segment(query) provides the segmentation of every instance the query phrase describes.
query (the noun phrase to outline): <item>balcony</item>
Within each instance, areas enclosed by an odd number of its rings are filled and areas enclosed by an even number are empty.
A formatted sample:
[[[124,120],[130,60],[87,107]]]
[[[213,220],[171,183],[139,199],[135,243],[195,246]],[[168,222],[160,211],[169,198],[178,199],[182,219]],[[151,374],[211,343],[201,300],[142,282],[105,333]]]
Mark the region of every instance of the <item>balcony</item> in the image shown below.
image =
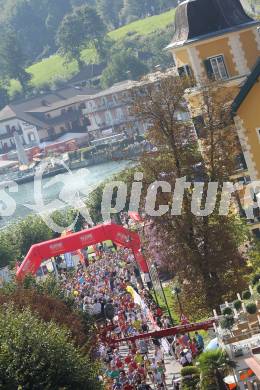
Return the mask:
[[[90,108],[91,107],[88,107],[83,111],[87,114],[94,113],[100,111],[104,111],[116,108],[127,105],[129,102],[121,100],[122,101],[116,102],[108,102],[110,103],[96,105]]]
[[[64,112],[59,115],[59,116],[51,118],[48,117],[44,119],[46,123],[47,123],[50,125],[56,125],[62,123],[74,121],[78,120],[82,116],[82,112],[79,108],[79,110],[73,110]]]

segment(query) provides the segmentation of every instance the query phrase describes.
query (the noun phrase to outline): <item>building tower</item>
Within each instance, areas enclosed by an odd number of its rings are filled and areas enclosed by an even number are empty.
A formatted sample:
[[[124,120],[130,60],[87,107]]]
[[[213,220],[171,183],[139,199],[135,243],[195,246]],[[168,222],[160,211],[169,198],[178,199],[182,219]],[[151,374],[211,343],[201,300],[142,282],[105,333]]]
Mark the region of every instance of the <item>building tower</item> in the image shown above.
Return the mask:
[[[18,132],[15,131],[13,136],[15,141],[17,154],[20,165],[28,165],[28,160],[24,147],[23,147],[21,139],[18,133]]]

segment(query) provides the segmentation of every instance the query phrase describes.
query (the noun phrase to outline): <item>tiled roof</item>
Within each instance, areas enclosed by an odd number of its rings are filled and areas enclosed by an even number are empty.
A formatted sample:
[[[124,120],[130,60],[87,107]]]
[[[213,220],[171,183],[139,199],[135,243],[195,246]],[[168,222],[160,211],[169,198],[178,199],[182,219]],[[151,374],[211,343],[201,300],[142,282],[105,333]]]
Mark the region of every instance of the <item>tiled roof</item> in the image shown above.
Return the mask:
[[[259,23],[247,15],[240,2],[240,0],[186,0],[177,6],[175,17],[175,30],[172,42],[168,47],[169,48],[186,44],[197,40],[206,39],[214,36],[221,35],[227,32],[236,30]]]
[[[41,117],[33,114],[38,113],[43,113],[67,106],[81,101],[87,100],[87,96],[91,95],[98,92],[98,90],[87,88],[82,88],[68,87],[62,89],[25,100],[11,103],[0,111],[0,122],[7,121],[16,118],[24,121],[31,124],[42,128],[46,126],[47,122],[42,115]]]

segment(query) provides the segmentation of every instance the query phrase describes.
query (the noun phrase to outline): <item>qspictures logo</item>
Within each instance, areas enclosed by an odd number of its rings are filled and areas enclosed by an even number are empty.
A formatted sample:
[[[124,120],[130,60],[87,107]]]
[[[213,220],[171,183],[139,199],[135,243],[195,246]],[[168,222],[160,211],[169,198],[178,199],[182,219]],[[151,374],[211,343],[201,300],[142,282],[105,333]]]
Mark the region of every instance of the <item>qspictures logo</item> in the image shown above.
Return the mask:
[[[147,188],[144,205],[144,211],[147,216],[160,217],[168,213],[172,216],[180,216],[183,212],[183,205],[184,195],[187,190],[192,194],[190,203],[191,211],[197,217],[208,216],[217,210],[220,215],[228,215],[235,195],[239,195],[247,219],[254,219],[255,209],[260,208],[260,180],[246,184],[240,183],[225,182],[221,184],[216,182],[205,183],[201,182],[189,182],[186,177],[176,179],[173,187],[166,181],[155,181]],[[43,162],[37,167],[34,178],[34,204],[24,204],[25,207],[41,216],[47,226],[55,232],[61,233],[66,229],[74,229],[80,214],[90,226],[94,225],[84,199],[91,190],[87,185],[87,179],[90,173],[87,169],[82,169],[72,172],[62,160],[54,160],[55,166],[59,165],[66,169],[66,175],[58,175],[43,181],[44,175],[48,168],[48,162]],[[124,210],[129,196],[129,184],[122,181],[109,181],[104,187],[100,207],[103,222],[111,221],[112,216]],[[0,213],[2,217],[12,216],[16,209],[16,203],[12,194],[21,190],[15,181],[9,181],[8,186],[0,184]],[[129,211],[139,212],[143,190],[143,184],[144,178],[142,172],[136,172],[131,186],[129,206]],[[69,207],[77,211],[77,215],[71,225],[66,227],[57,225],[52,216],[54,210],[60,210]],[[62,186],[57,198],[47,203],[42,191],[59,184]],[[157,205],[158,192],[168,194],[171,200],[168,204]],[[70,185],[72,181],[77,183],[80,190],[75,189]]]
[[[25,207],[37,214],[41,216],[41,217],[49,228],[58,233],[62,233],[66,227],[66,229],[74,229],[80,214],[83,216],[87,223],[91,224],[93,223],[82,197],[90,190],[86,185],[86,191],[83,190],[83,196],[80,195],[80,191],[71,187],[70,183],[73,181],[78,183],[78,188],[84,188],[84,183],[89,175],[89,171],[85,168],[74,172],[71,171],[64,161],[57,159],[52,159],[52,165],[63,167],[67,174],[60,174],[44,181],[44,175],[48,170],[49,162],[45,161],[41,162],[36,169],[33,182],[33,204],[24,204]],[[16,203],[11,194],[23,189],[14,181],[8,181],[8,183],[0,184],[0,215],[3,217],[11,217],[16,210]],[[71,224],[67,227],[61,226],[54,222],[52,215],[55,210],[61,210],[69,207],[77,211],[77,215]],[[58,184],[61,185],[61,189],[56,199],[54,199],[50,202],[46,203],[43,192]]]

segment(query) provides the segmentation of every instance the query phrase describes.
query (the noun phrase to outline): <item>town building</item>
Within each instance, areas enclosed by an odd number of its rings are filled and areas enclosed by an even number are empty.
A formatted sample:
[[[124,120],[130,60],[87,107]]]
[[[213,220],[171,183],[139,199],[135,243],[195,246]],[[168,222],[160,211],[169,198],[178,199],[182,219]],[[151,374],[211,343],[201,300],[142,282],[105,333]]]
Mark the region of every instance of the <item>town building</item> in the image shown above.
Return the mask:
[[[260,112],[259,108],[260,96],[260,57],[259,57],[255,66],[243,85],[242,86],[232,105],[232,110],[237,130],[247,165],[249,167],[251,180],[260,180]]]
[[[88,64],[83,67],[80,71],[79,73],[74,76],[68,81],[69,85],[72,85],[80,87],[93,87],[97,88],[100,84],[102,73],[105,69],[106,67],[106,63],[101,63],[99,64]]]
[[[15,140],[18,134],[27,154],[32,155],[43,149],[54,152],[60,152],[75,149],[75,145],[70,142],[75,140],[78,147],[90,144],[94,146],[101,144],[105,144],[126,139],[133,139],[137,136],[143,136],[148,126],[131,114],[131,91],[152,80],[154,76],[150,75],[146,81],[135,81],[129,80],[118,83],[105,90],[101,91],[79,86],[67,88],[20,102],[11,103],[0,112],[0,159],[17,159],[17,144]],[[40,148],[35,151],[35,147]],[[156,72],[163,76],[160,72]]]
[[[242,86],[232,105],[232,112],[240,142],[248,169],[249,178],[248,183],[255,182],[260,180],[260,114],[259,110],[260,92],[259,80],[260,76],[260,57],[259,57],[255,66],[250,74]],[[248,219],[248,220],[255,235],[260,239],[260,213],[259,208],[254,208],[252,218]],[[255,184],[255,191],[257,197],[260,190],[259,185]],[[260,203],[259,198],[257,203]]]
[[[123,136],[130,138],[136,135],[143,135],[148,127],[145,124],[132,115],[130,107],[131,105],[131,92],[134,88],[138,88],[142,83],[136,81],[128,80],[116,84],[111,87],[88,98],[85,103],[86,107],[82,112],[89,118],[89,123],[88,130],[92,139],[100,142],[112,140]]]
[[[225,80],[228,86],[238,86],[242,78],[249,74],[255,63],[256,59],[260,54],[260,35],[257,28],[260,24],[259,22],[254,20],[246,14],[239,0],[186,0],[179,5],[176,10],[175,23],[175,32],[172,41],[166,48],[172,52],[176,66],[180,75],[184,74],[189,75],[193,74],[198,85],[204,80],[212,77],[218,80]]]
[[[230,97],[230,105],[234,98],[240,94],[233,106],[234,108],[247,89],[248,85],[256,75],[255,64],[260,55],[260,22],[255,20],[245,12],[240,0],[186,0],[177,6],[175,20],[175,30],[173,38],[167,49],[171,51],[176,65],[176,69],[180,76],[189,76],[193,78],[195,85],[187,92],[186,97],[191,117],[199,140],[202,145],[201,132],[204,123],[200,96],[203,85],[206,85],[213,80],[219,81],[221,85],[220,93]],[[258,90],[256,85],[252,90],[251,95],[247,95],[247,102],[241,103],[239,112],[248,119],[241,118],[236,113],[235,120],[241,145],[241,155],[233,156],[237,163],[237,168],[232,179],[247,184],[258,175],[256,165],[260,155],[259,150],[259,139],[256,131],[260,126],[256,113],[257,99],[252,98]],[[260,236],[260,218],[256,214],[255,219],[249,221],[251,228],[256,235]],[[244,119],[247,123],[246,126],[254,126],[254,137],[252,127],[250,140],[244,137],[245,132],[241,123]],[[249,99],[254,99],[254,103],[249,103]],[[252,104],[248,112],[248,104]],[[251,124],[247,121],[251,118]]]
[[[16,151],[16,146],[14,134],[18,132],[23,146],[28,149],[36,146],[39,147],[57,142],[62,142],[65,135],[67,140],[87,135],[87,127],[89,123],[82,113],[85,106],[86,97],[98,91],[96,89],[69,87],[23,101],[14,102],[8,105],[0,111],[0,155],[5,155],[9,152]]]
[[[175,19],[175,31],[172,41],[166,48],[172,52],[179,76],[192,76],[195,80],[195,86],[188,91],[187,98],[188,104],[195,128],[199,138],[200,124],[204,122],[201,113],[201,102],[199,98],[202,85],[214,80],[220,81],[222,91],[230,96],[231,103],[238,93],[241,85],[254,67],[256,60],[260,55],[260,34],[259,30],[260,22],[253,19],[247,15],[239,0],[186,0],[177,7]],[[251,174],[249,165],[249,174]]]

